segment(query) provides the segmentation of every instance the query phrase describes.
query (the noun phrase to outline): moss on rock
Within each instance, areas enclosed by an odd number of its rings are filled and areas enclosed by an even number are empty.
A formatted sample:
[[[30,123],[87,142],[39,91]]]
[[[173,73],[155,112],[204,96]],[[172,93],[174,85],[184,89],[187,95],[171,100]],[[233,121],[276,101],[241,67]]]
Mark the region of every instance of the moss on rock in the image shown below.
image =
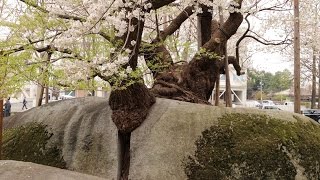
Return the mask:
[[[29,123],[19,127],[5,130],[3,136],[3,159],[10,160],[14,160],[32,162],[45,165],[61,168],[65,168],[66,164],[63,159],[61,154],[61,150],[59,150],[55,145],[54,147],[48,146],[48,141],[53,134],[48,132],[45,125],[41,123],[37,123],[33,122],[34,123]]]
[[[185,172],[189,179],[294,179],[303,177],[309,179],[319,179],[320,175],[319,167],[320,155],[320,126],[313,123],[299,120],[292,122],[284,121],[260,114],[246,114],[234,113],[232,114],[226,114],[219,118],[219,124],[211,127],[203,132],[201,137],[196,141],[196,150],[194,156],[189,156],[184,163],[185,167]]]

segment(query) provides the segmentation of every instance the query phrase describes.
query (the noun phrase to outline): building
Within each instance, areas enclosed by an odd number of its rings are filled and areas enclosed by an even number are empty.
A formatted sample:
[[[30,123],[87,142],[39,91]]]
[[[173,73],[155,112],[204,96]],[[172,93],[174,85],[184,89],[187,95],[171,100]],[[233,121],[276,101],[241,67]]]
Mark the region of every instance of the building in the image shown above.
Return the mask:
[[[230,66],[229,69],[230,67],[230,78],[232,102],[234,104],[242,104],[246,102],[247,96],[247,74],[246,74],[239,76],[238,77],[234,68]],[[220,77],[220,86],[219,91],[220,89],[220,96],[219,94],[220,100],[224,100],[225,96],[226,82],[226,78],[224,74],[221,74]],[[213,105],[214,102],[214,100],[212,97],[215,97],[215,88],[212,92],[212,93],[210,101]]]

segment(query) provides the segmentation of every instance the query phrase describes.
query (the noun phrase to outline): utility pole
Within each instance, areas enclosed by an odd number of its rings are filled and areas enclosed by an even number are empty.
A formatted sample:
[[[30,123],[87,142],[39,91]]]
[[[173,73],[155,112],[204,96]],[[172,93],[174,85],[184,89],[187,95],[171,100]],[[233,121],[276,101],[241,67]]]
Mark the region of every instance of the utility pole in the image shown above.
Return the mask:
[[[313,53],[312,66],[312,92],[311,105],[311,109],[314,109],[315,108],[316,98],[316,72],[317,74],[316,69],[316,53],[315,55],[316,51],[314,46],[312,49]]]
[[[297,113],[301,113],[301,101],[300,82],[300,73],[301,69],[300,60],[300,29],[299,10],[299,0],[294,0],[294,112]]]
[[[318,107],[316,108],[320,109],[320,78],[318,78]],[[319,72],[318,72],[320,75],[320,62],[318,64],[318,70]],[[318,53],[319,58],[319,62],[320,60],[320,49],[319,51],[319,55]]]

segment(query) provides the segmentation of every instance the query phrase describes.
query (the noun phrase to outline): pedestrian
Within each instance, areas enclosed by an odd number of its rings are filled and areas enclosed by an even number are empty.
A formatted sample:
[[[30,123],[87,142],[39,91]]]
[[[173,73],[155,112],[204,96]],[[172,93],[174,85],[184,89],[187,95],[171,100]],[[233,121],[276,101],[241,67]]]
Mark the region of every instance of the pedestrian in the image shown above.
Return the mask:
[[[4,105],[4,117],[6,117],[10,116],[11,112],[11,108],[10,97],[6,100],[6,103]]]
[[[22,110],[23,110],[25,109],[23,108],[28,109],[26,105],[27,105],[27,102],[25,96],[23,100],[23,105]]]

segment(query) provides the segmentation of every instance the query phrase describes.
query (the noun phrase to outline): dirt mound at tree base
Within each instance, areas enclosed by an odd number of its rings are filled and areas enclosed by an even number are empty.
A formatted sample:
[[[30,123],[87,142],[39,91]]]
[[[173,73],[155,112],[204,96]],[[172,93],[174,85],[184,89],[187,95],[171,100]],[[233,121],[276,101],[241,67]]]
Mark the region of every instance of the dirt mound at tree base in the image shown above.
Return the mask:
[[[240,109],[224,108],[205,105],[194,104],[171,100],[158,98],[156,102],[152,107],[146,120],[131,135],[130,149],[131,157],[130,164],[129,179],[217,179],[225,178],[234,179],[258,179],[280,177],[293,180],[296,176],[300,179],[319,179],[320,139],[320,126],[308,118],[300,115],[279,111],[267,111],[248,109]],[[67,169],[99,176],[109,179],[117,179],[119,173],[118,158],[119,152],[117,130],[111,119],[111,111],[106,99],[90,97],[78,99],[68,100],[34,109],[12,117],[6,123],[6,127],[16,127],[34,121],[45,124],[49,132],[53,134],[48,142],[50,146],[61,150],[62,157]]]

